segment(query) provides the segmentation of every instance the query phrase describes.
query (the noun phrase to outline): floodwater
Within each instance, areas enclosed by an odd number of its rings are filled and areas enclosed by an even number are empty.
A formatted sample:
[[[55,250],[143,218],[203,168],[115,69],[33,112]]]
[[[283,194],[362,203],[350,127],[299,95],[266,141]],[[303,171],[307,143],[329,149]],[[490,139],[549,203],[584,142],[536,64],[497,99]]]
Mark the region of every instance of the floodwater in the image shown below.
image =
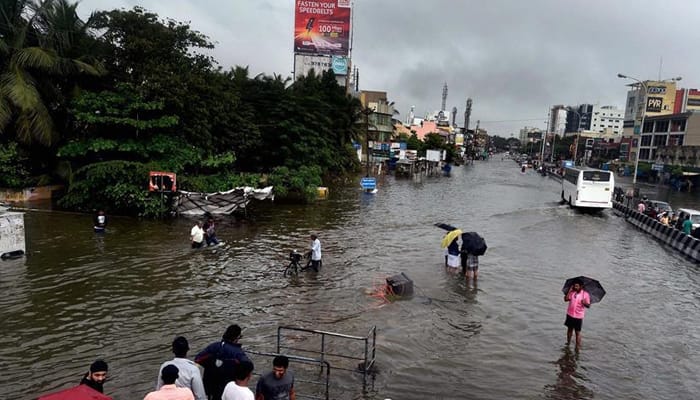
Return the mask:
[[[361,194],[356,187],[332,188],[330,198],[305,207],[255,202],[246,221],[223,218],[217,227],[222,246],[200,250],[189,250],[188,236],[192,221],[184,218],[165,222],[112,217],[105,235],[91,233],[91,216],[31,211],[25,217],[29,257],[0,263],[0,318],[3,322],[0,349],[0,398],[29,399],[76,383],[95,357],[108,360],[111,374],[104,391],[116,399],[139,399],[152,389],[159,365],[172,357],[168,348],[175,335],[189,338],[192,355],[221,335],[229,323],[242,325],[244,349],[274,353],[278,326],[291,326],[361,336],[377,326],[376,373],[364,392],[360,374],[332,369],[331,399],[696,399],[700,390],[700,295],[700,271],[697,265],[645,235],[609,211],[585,215],[558,204],[558,183],[531,172],[523,176],[515,163],[498,159],[454,168],[452,176],[397,180],[390,176],[380,181],[377,195]],[[440,240],[444,232],[432,224],[441,221],[484,236],[490,248],[481,259],[478,286],[446,273]],[[583,349],[577,354],[565,346],[563,280],[585,274],[601,281],[608,293],[604,300],[588,309],[583,327]],[[304,271],[296,281],[281,277],[289,250],[307,248],[309,232],[316,232],[323,243],[324,266],[318,275]],[[373,295],[373,291],[386,277],[402,272],[414,280],[414,297],[389,303]],[[254,357],[258,374],[271,368],[270,358]],[[355,346],[333,344],[335,353],[355,352]],[[299,384],[299,394],[319,394],[309,385]]]

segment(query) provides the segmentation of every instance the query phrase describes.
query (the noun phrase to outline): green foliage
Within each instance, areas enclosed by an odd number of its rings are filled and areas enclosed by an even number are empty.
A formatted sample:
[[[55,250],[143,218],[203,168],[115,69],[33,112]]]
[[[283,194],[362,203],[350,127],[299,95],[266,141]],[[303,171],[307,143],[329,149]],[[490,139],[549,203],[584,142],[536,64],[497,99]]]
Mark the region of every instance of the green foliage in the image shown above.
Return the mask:
[[[303,166],[295,170],[292,170],[286,167],[278,167],[273,170],[269,177],[268,181],[270,185],[274,186],[275,194],[281,198],[297,198],[307,202],[313,200],[317,194],[317,187],[322,184],[321,175],[321,169],[317,166]]]
[[[416,134],[415,132],[411,134],[411,136],[406,140],[408,150],[416,150],[420,153],[422,150],[424,156],[423,142],[418,139]]]
[[[123,132],[126,127],[137,133],[142,130],[161,128],[167,128],[177,125],[179,118],[174,115],[164,115],[158,112],[164,109],[164,102],[159,100],[148,101],[129,84],[118,84],[115,91],[102,91],[98,93],[85,90],[73,103],[73,115],[78,122],[90,125],[106,127],[116,127]]]
[[[28,160],[21,150],[15,142],[0,143],[0,187],[11,188],[20,188],[28,184],[29,172],[27,166]]]
[[[102,209],[109,213],[117,213],[136,214],[140,216],[153,217],[161,215],[165,210],[161,205],[161,197],[150,195],[147,189],[149,166],[143,163],[119,161],[107,161],[100,163],[94,163],[82,168],[75,172],[75,183],[71,185],[66,195],[59,202],[59,206],[66,208],[84,211],[90,211],[96,209]]]

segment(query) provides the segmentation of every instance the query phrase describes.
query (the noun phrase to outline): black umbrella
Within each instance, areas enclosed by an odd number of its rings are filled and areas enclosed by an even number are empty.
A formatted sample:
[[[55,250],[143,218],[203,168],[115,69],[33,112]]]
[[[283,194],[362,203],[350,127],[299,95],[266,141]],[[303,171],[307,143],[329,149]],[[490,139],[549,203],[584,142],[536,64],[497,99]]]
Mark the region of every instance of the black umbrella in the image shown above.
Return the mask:
[[[443,229],[447,231],[452,231],[457,229],[457,228],[451,225],[443,223],[435,223],[437,224],[433,224],[437,227]]]
[[[462,252],[466,252],[478,256],[485,254],[487,247],[484,239],[478,233],[474,232],[466,232],[461,235],[462,237]]]
[[[579,281],[583,283],[583,289],[589,293],[590,299],[591,304],[598,302],[605,296],[606,292],[602,286],[597,280],[588,277],[582,276],[573,278],[567,279],[561,291],[566,295],[575,282]]]

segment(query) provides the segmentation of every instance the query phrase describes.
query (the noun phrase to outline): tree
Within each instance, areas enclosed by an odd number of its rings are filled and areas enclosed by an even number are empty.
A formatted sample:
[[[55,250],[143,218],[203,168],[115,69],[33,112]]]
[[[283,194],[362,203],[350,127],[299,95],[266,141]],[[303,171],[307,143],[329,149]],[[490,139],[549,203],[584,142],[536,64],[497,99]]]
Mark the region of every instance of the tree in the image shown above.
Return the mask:
[[[100,64],[84,60],[81,53],[90,42],[90,24],[81,21],[76,12],[77,3],[72,4],[64,0],[47,0],[39,2],[23,0],[7,0],[0,3],[0,132],[9,132],[24,144],[38,143],[47,146],[57,144],[59,137],[56,118],[61,116],[60,111],[66,108],[70,93],[76,84],[75,77],[84,74],[99,75],[102,71]]]

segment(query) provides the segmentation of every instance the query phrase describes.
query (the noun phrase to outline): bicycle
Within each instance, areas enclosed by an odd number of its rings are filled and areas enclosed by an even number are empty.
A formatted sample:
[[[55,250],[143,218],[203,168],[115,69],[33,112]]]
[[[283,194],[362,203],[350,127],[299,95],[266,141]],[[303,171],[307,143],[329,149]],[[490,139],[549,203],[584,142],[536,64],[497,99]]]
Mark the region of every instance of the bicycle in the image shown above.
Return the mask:
[[[296,277],[300,271],[304,271],[310,267],[310,258],[308,263],[303,267],[300,262],[304,255],[294,250],[289,253],[289,258],[290,262],[285,268],[283,274],[284,277],[292,277],[290,276]]]

